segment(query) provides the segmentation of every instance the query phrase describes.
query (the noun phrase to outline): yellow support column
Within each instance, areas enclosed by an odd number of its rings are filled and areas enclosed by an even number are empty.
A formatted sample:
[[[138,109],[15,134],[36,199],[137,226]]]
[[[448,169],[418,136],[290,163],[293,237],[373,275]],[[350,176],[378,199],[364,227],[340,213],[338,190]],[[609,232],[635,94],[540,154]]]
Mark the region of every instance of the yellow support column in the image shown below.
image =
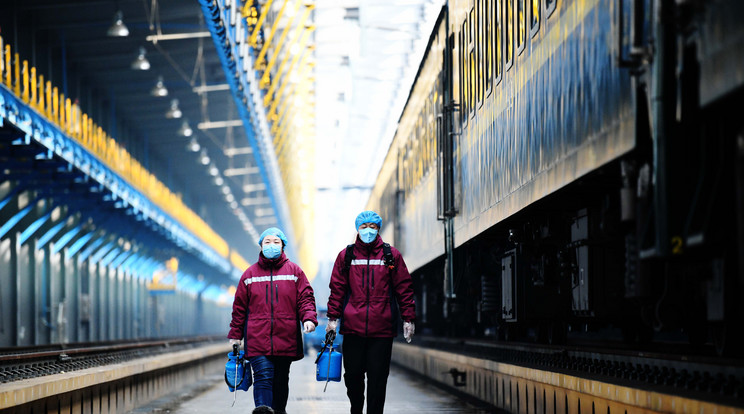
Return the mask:
[[[59,98],[58,91],[57,87],[53,87],[52,92],[52,109],[50,121],[56,124],[60,123],[59,122]]]
[[[257,46],[257,38],[262,26],[266,19],[266,17],[271,9],[272,4],[274,0],[268,0],[261,11],[261,14],[258,21],[255,26],[255,27],[248,40],[248,44],[252,47]],[[286,5],[286,0],[284,4]],[[247,15],[243,17],[248,17]]]
[[[269,80],[269,75],[273,66],[276,62],[278,56],[283,46],[285,40],[291,29],[294,18],[299,10],[300,3],[298,1],[294,9],[295,12],[293,16],[289,18],[289,20],[284,28],[280,37],[276,44],[274,46],[274,50],[270,59],[267,65],[264,69],[263,75],[259,83],[259,87],[264,88],[266,84]]]
[[[30,104],[34,109],[38,108],[37,101],[37,87],[36,68],[32,67],[30,70]]]
[[[269,36],[264,40],[264,43],[260,52],[254,63],[254,69],[259,69],[260,65],[262,64],[277,28],[278,24],[282,17],[285,9],[289,0],[285,0],[276,16],[274,21],[270,30]]]
[[[22,92],[21,97],[24,102],[29,103],[29,77],[28,62],[23,59],[21,76],[22,78]]]
[[[4,83],[4,78],[5,64],[5,60],[2,55],[0,58],[0,84]],[[2,54],[4,50],[4,44],[2,36],[0,36],[0,55]]]
[[[53,121],[53,99],[51,82],[47,80],[45,89],[46,99],[46,118]]]
[[[15,53],[14,56],[15,59],[14,64],[14,71],[15,69],[14,78],[14,86],[13,90],[15,95],[18,97],[22,96],[21,95],[20,86],[21,81],[20,76],[20,62],[18,53]]]
[[[38,79],[38,94],[37,109],[40,114],[44,115],[46,109],[45,102],[44,97],[45,99],[44,86],[44,78],[41,74]]]
[[[5,69],[5,83],[8,88],[11,88],[12,84],[11,83],[11,52],[10,45],[5,45],[4,65]]]
[[[71,100],[67,97],[65,100],[65,109],[64,113],[65,115],[63,123],[63,130],[69,135],[71,135],[72,127],[72,122],[71,118],[72,118],[71,104]]]
[[[285,78],[286,80],[300,57],[304,52],[304,48],[310,35],[315,28],[315,26],[306,27],[301,36],[299,36],[313,7],[307,7],[298,26],[296,37],[300,37],[299,44],[299,52],[293,56],[290,64],[285,73],[284,69],[287,61],[291,55],[291,53],[286,53],[269,88],[264,97],[264,107],[268,106],[272,95],[276,89],[279,83],[286,84]],[[272,65],[270,61],[264,74],[265,78]],[[264,79],[262,76],[262,81],[267,80],[269,78]]]
[[[278,93],[277,92],[277,97],[272,104],[270,112],[275,109],[278,102],[284,91],[289,83],[289,76],[299,60],[300,56],[304,55],[304,51],[305,45],[310,35],[314,29],[314,25],[313,27],[307,29],[303,36],[301,40],[300,45],[303,51],[293,57],[287,72],[284,77],[287,81],[282,82],[281,86]],[[269,100],[266,98],[270,97],[279,82],[279,81],[275,79],[264,98],[264,106],[268,106]],[[308,50],[309,53],[312,49]]]

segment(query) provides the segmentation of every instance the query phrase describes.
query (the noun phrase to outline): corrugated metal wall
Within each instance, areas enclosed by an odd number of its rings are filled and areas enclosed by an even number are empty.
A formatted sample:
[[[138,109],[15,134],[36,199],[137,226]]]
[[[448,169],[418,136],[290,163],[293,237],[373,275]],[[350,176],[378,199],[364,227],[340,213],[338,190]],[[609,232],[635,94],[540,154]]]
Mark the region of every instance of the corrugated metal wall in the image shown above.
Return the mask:
[[[229,307],[203,297],[196,291],[177,290],[172,294],[152,295],[146,285],[159,261],[147,255],[147,247],[135,240],[127,240],[107,230],[105,226],[83,217],[78,211],[68,214],[67,206],[55,206],[47,199],[36,200],[35,191],[21,191],[21,181],[6,181],[0,188],[0,218],[4,234],[0,240],[0,347],[26,346],[38,344],[110,341],[143,338],[222,334],[226,331],[230,316]],[[28,208],[28,212],[19,220],[19,213]]]

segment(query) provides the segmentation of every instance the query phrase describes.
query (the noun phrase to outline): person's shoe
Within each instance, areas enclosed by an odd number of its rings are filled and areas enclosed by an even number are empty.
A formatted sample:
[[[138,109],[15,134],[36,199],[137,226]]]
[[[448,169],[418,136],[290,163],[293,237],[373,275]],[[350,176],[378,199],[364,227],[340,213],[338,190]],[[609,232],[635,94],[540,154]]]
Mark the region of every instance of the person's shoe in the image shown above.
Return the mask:
[[[262,405],[255,408],[252,412],[252,414],[275,414],[274,410],[270,407]]]

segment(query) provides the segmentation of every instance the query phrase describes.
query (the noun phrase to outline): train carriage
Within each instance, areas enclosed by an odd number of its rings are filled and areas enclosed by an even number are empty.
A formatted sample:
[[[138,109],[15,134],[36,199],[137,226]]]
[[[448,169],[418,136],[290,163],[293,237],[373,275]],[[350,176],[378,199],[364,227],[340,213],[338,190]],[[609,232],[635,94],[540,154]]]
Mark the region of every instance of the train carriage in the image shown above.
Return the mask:
[[[744,245],[742,155],[742,120],[733,113],[742,104],[744,29],[739,23],[744,7],[735,1],[605,0],[450,0],[442,10],[368,207],[384,211],[384,219],[395,224],[385,236],[401,249],[418,283],[417,294],[422,305],[424,329],[459,335],[527,336],[546,341],[564,341],[569,330],[618,329],[626,340],[647,342],[655,332],[682,332],[693,344],[713,340],[719,352],[736,349],[742,338],[733,328],[741,323],[744,311],[737,304],[744,288],[741,259]]]

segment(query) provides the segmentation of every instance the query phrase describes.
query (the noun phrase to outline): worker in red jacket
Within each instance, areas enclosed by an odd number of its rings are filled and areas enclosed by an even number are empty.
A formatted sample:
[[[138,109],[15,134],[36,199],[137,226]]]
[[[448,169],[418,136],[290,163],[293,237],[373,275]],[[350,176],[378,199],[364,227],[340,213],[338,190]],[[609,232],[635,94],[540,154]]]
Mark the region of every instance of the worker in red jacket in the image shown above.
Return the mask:
[[[318,323],[315,307],[314,292],[301,268],[286,257],[283,249],[287,244],[286,236],[280,229],[271,227],[262,233],[259,240],[261,250],[257,263],[246,270],[240,278],[233,303],[232,318],[228,335],[230,344],[240,344],[240,339],[245,339],[245,355],[250,362],[253,373],[254,400],[256,407],[266,406],[273,408],[275,413],[285,413],[289,390],[289,371],[291,362],[303,358],[301,328],[306,333],[314,331]]]
[[[327,309],[328,323],[325,331],[335,330],[341,319],[340,333],[344,335],[344,378],[351,407],[351,414],[361,414],[364,405],[365,373],[367,378],[367,414],[383,414],[393,339],[398,334],[398,320],[402,317],[404,337],[409,343],[414,333],[415,303],[411,277],[399,251],[382,240],[378,233],[382,225],[382,219],[376,212],[364,211],[357,216],[355,223],[358,234],[354,244],[341,251],[337,257],[332,271]]]

